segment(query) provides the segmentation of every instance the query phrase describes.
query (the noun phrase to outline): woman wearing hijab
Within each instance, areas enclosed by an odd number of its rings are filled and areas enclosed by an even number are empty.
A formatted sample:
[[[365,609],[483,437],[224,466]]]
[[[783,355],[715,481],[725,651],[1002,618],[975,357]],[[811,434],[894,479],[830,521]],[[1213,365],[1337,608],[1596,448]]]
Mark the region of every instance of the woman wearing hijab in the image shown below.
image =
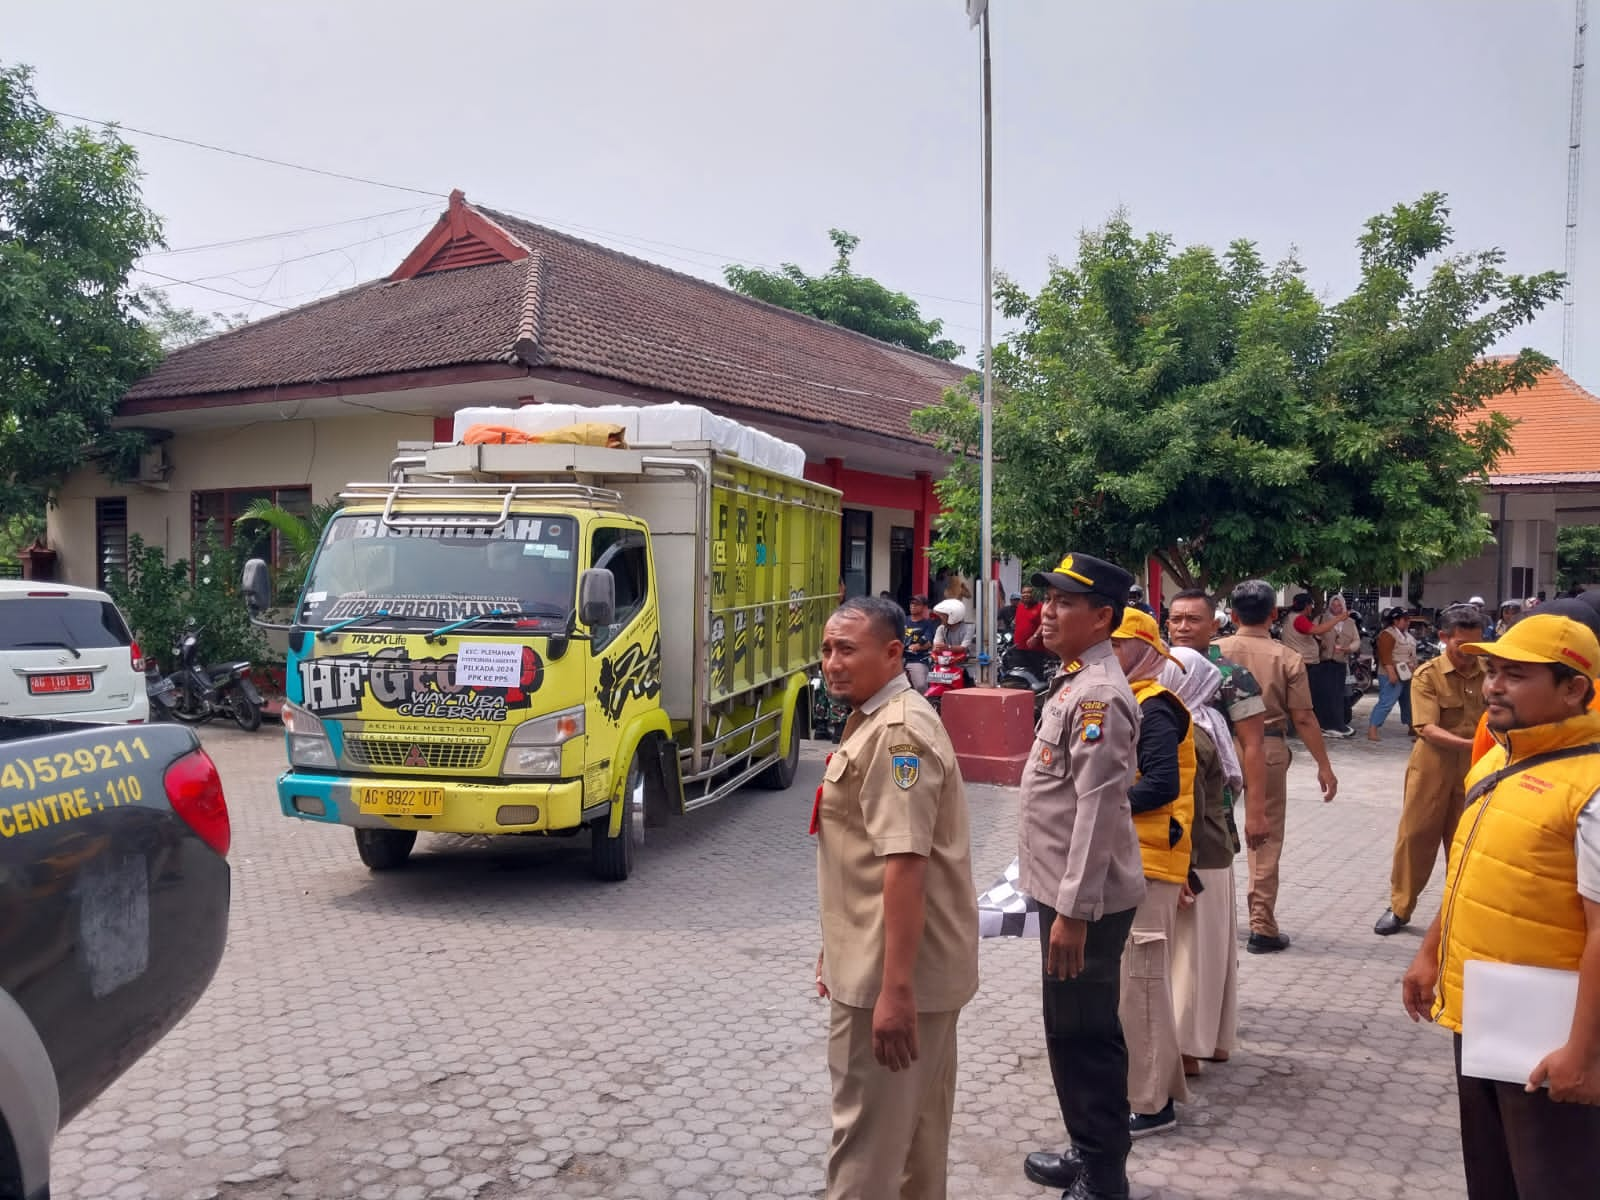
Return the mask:
[[[1173,997],[1185,1074],[1198,1074],[1200,1060],[1227,1061],[1235,1042],[1237,1027],[1237,912],[1233,861],[1240,847],[1232,806],[1243,785],[1242,772],[1225,716],[1215,704],[1223,682],[1221,673],[1204,655],[1183,646],[1171,650],[1179,665],[1165,664],[1158,678],[1186,706],[1193,720],[1197,764],[1192,856],[1194,882],[1199,884],[1191,904],[1179,905],[1172,956]]]
[[[1188,1102],[1171,982],[1171,953],[1180,898],[1190,870],[1196,760],[1191,716],[1179,698],[1158,680],[1164,665],[1173,661],[1153,616],[1130,606],[1112,636],[1113,648],[1139,705],[1141,720],[1136,749],[1137,774],[1128,794],[1146,882],[1146,897],[1137,908],[1122,963],[1120,1015],[1128,1050],[1128,1093],[1131,1110],[1130,1135],[1137,1138],[1176,1127],[1175,1102]]]

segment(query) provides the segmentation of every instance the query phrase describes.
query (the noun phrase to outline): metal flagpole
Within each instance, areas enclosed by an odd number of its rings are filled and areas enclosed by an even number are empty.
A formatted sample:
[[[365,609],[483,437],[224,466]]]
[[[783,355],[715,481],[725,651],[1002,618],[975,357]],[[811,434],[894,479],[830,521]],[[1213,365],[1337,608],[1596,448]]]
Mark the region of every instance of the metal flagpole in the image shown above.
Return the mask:
[[[992,341],[993,286],[992,265],[992,118],[988,0],[968,0],[968,12],[980,30],[980,66],[982,173],[983,383],[981,415],[980,564],[974,593],[977,604],[979,671],[978,682],[985,687],[993,683],[996,636],[996,605],[994,601],[992,527]]]

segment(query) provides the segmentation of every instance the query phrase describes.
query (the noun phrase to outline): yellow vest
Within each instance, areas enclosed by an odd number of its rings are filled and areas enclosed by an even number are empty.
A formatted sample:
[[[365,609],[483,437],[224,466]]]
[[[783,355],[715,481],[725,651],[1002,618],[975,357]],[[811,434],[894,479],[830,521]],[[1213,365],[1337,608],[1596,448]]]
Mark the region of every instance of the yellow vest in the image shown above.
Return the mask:
[[[1175,694],[1152,679],[1130,681],[1130,686],[1141,708],[1152,698],[1163,695],[1170,697],[1184,718],[1182,738],[1178,750],[1180,777],[1179,795],[1173,803],[1133,815],[1133,822],[1139,839],[1144,874],[1149,879],[1177,883],[1185,883],[1190,868],[1197,768],[1192,722],[1185,707]],[[1171,843],[1170,824],[1174,819],[1181,825],[1182,834],[1176,845]]]
[[[1578,815],[1597,789],[1599,757],[1584,755],[1542,764],[1509,777],[1466,810],[1458,825],[1449,856],[1442,912],[1439,983],[1433,1017],[1441,1024],[1460,1033],[1464,963],[1473,959],[1576,971],[1587,940],[1584,907],[1577,889],[1576,833]],[[1589,710],[1578,717],[1504,734],[1467,774],[1467,789],[1496,770],[1543,752],[1600,742],[1600,714]]]

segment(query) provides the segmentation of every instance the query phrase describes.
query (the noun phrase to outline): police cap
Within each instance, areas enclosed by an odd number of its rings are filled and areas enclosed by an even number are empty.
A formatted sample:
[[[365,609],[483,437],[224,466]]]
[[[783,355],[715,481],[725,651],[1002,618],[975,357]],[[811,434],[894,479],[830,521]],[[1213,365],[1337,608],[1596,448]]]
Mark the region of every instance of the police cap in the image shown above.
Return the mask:
[[[1068,553],[1052,571],[1036,573],[1030,580],[1033,585],[1039,587],[1052,587],[1061,591],[1079,593],[1096,593],[1120,605],[1126,604],[1134,578],[1129,572],[1105,560],[1081,553]]]

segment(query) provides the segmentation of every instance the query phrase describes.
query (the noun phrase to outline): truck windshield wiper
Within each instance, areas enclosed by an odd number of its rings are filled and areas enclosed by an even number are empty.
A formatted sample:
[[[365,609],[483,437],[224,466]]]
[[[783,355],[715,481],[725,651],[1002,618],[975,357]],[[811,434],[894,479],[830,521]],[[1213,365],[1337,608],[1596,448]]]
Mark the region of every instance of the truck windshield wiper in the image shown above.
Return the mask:
[[[81,658],[82,654],[77,648],[63,641],[49,640],[42,640],[38,641],[18,642],[12,644],[12,648],[40,648],[49,647],[65,649],[71,653],[74,658]]]
[[[318,640],[325,641],[330,640],[345,628],[370,620],[390,617],[389,609],[379,609],[373,611],[348,618],[325,627],[317,631],[316,636]]]
[[[474,614],[457,621],[445,624],[424,635],[424,641],[428,643],[442,642],[445,634],[474,624],[481,621],[496,619],[511,619],[521,613],[510,610],[497,608],[485,613]]]

